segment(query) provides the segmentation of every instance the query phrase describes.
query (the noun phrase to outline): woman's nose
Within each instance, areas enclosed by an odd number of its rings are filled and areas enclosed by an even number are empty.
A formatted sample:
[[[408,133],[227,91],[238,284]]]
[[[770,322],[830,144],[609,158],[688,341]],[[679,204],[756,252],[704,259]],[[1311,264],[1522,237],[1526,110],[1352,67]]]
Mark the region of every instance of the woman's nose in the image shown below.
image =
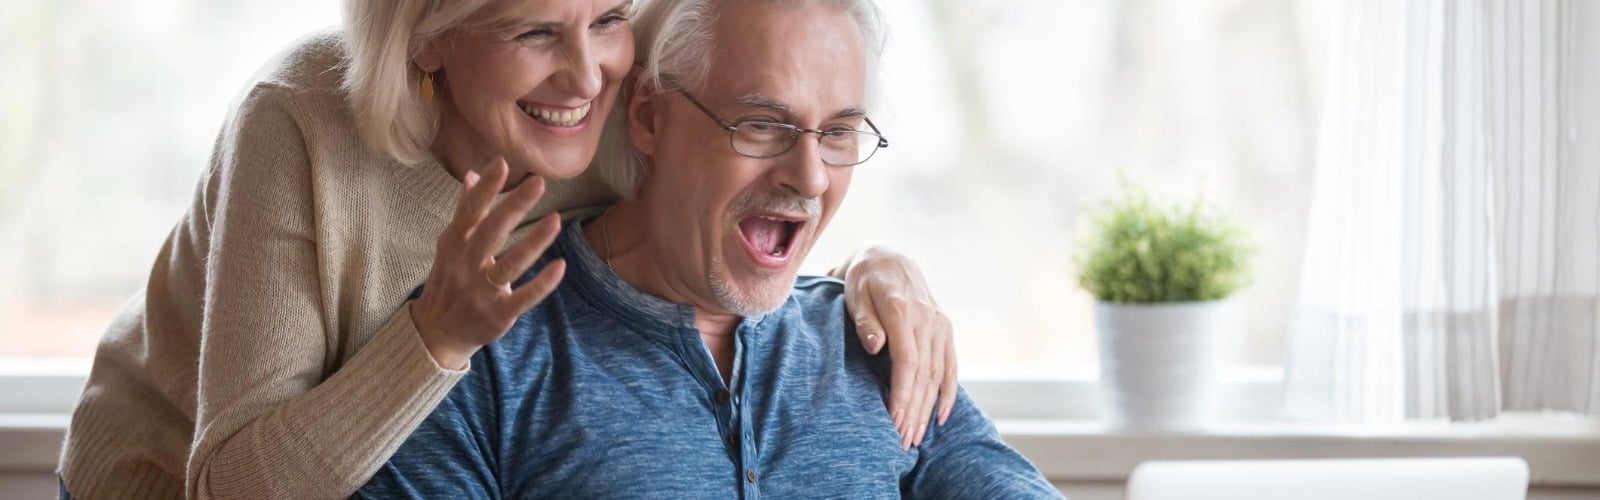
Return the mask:
[[[566,53],[566,64],[561,76],[563,90],[577,97],[587,100],[592,100],[599,95],[602,85],[602,73],[594,53],[592,42],[588,36],[576,37],[568,46]]]

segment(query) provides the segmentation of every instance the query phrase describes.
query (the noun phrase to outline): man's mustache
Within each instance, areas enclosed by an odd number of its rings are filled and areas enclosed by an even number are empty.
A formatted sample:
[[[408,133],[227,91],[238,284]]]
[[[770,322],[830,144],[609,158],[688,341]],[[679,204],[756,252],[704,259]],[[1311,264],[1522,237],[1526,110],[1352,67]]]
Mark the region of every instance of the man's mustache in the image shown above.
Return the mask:
[[[802,213],[806,215],[808,219],[815,221],[820,217],[821,205],[819,198],[808,198],[771,194],[763,194],[746,197],[739,200],[733,205],[732,214],[744,214],[753,212]]]

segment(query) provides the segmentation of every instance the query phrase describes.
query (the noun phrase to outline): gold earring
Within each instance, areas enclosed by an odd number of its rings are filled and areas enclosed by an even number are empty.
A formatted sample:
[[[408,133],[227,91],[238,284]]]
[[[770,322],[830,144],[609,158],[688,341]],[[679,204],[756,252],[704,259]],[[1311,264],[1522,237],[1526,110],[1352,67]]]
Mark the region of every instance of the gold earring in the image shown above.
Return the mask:
[[[431,104],[434,98],[434,80],[432,74],[424,71],[420,86],[420,92],[422,100],[426,103]]]

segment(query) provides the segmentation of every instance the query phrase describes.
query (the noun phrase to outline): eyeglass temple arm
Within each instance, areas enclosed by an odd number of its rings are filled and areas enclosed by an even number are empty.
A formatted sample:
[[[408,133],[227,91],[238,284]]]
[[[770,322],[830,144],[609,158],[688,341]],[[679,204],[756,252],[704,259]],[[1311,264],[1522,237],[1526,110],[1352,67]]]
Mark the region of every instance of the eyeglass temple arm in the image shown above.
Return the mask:
[[[865,123],[867,123],[874,133],[879,136],[878,148],[886,148],[890,145],[887,139],[869,118],[864,118]]]

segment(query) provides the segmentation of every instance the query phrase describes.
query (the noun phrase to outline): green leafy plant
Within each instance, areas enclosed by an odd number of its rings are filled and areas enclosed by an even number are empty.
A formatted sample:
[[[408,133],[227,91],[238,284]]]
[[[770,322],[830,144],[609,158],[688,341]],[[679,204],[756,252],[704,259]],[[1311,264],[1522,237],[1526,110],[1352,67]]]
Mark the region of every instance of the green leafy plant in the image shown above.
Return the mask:
[[[1208,301],[1226,298],[1247,282],[1246,260],[1251,252],[1245,242],[1245,233],[1239,225],[1201,200],[1185,204],[1155,202],[1144,192],[1128,188],[1122,196],[1107,201],[1103,207],[1090,215],[1088,230],[1075,260],[1079,270],[1079,284],[1101,301],[1116,303],[1150,303]]]

